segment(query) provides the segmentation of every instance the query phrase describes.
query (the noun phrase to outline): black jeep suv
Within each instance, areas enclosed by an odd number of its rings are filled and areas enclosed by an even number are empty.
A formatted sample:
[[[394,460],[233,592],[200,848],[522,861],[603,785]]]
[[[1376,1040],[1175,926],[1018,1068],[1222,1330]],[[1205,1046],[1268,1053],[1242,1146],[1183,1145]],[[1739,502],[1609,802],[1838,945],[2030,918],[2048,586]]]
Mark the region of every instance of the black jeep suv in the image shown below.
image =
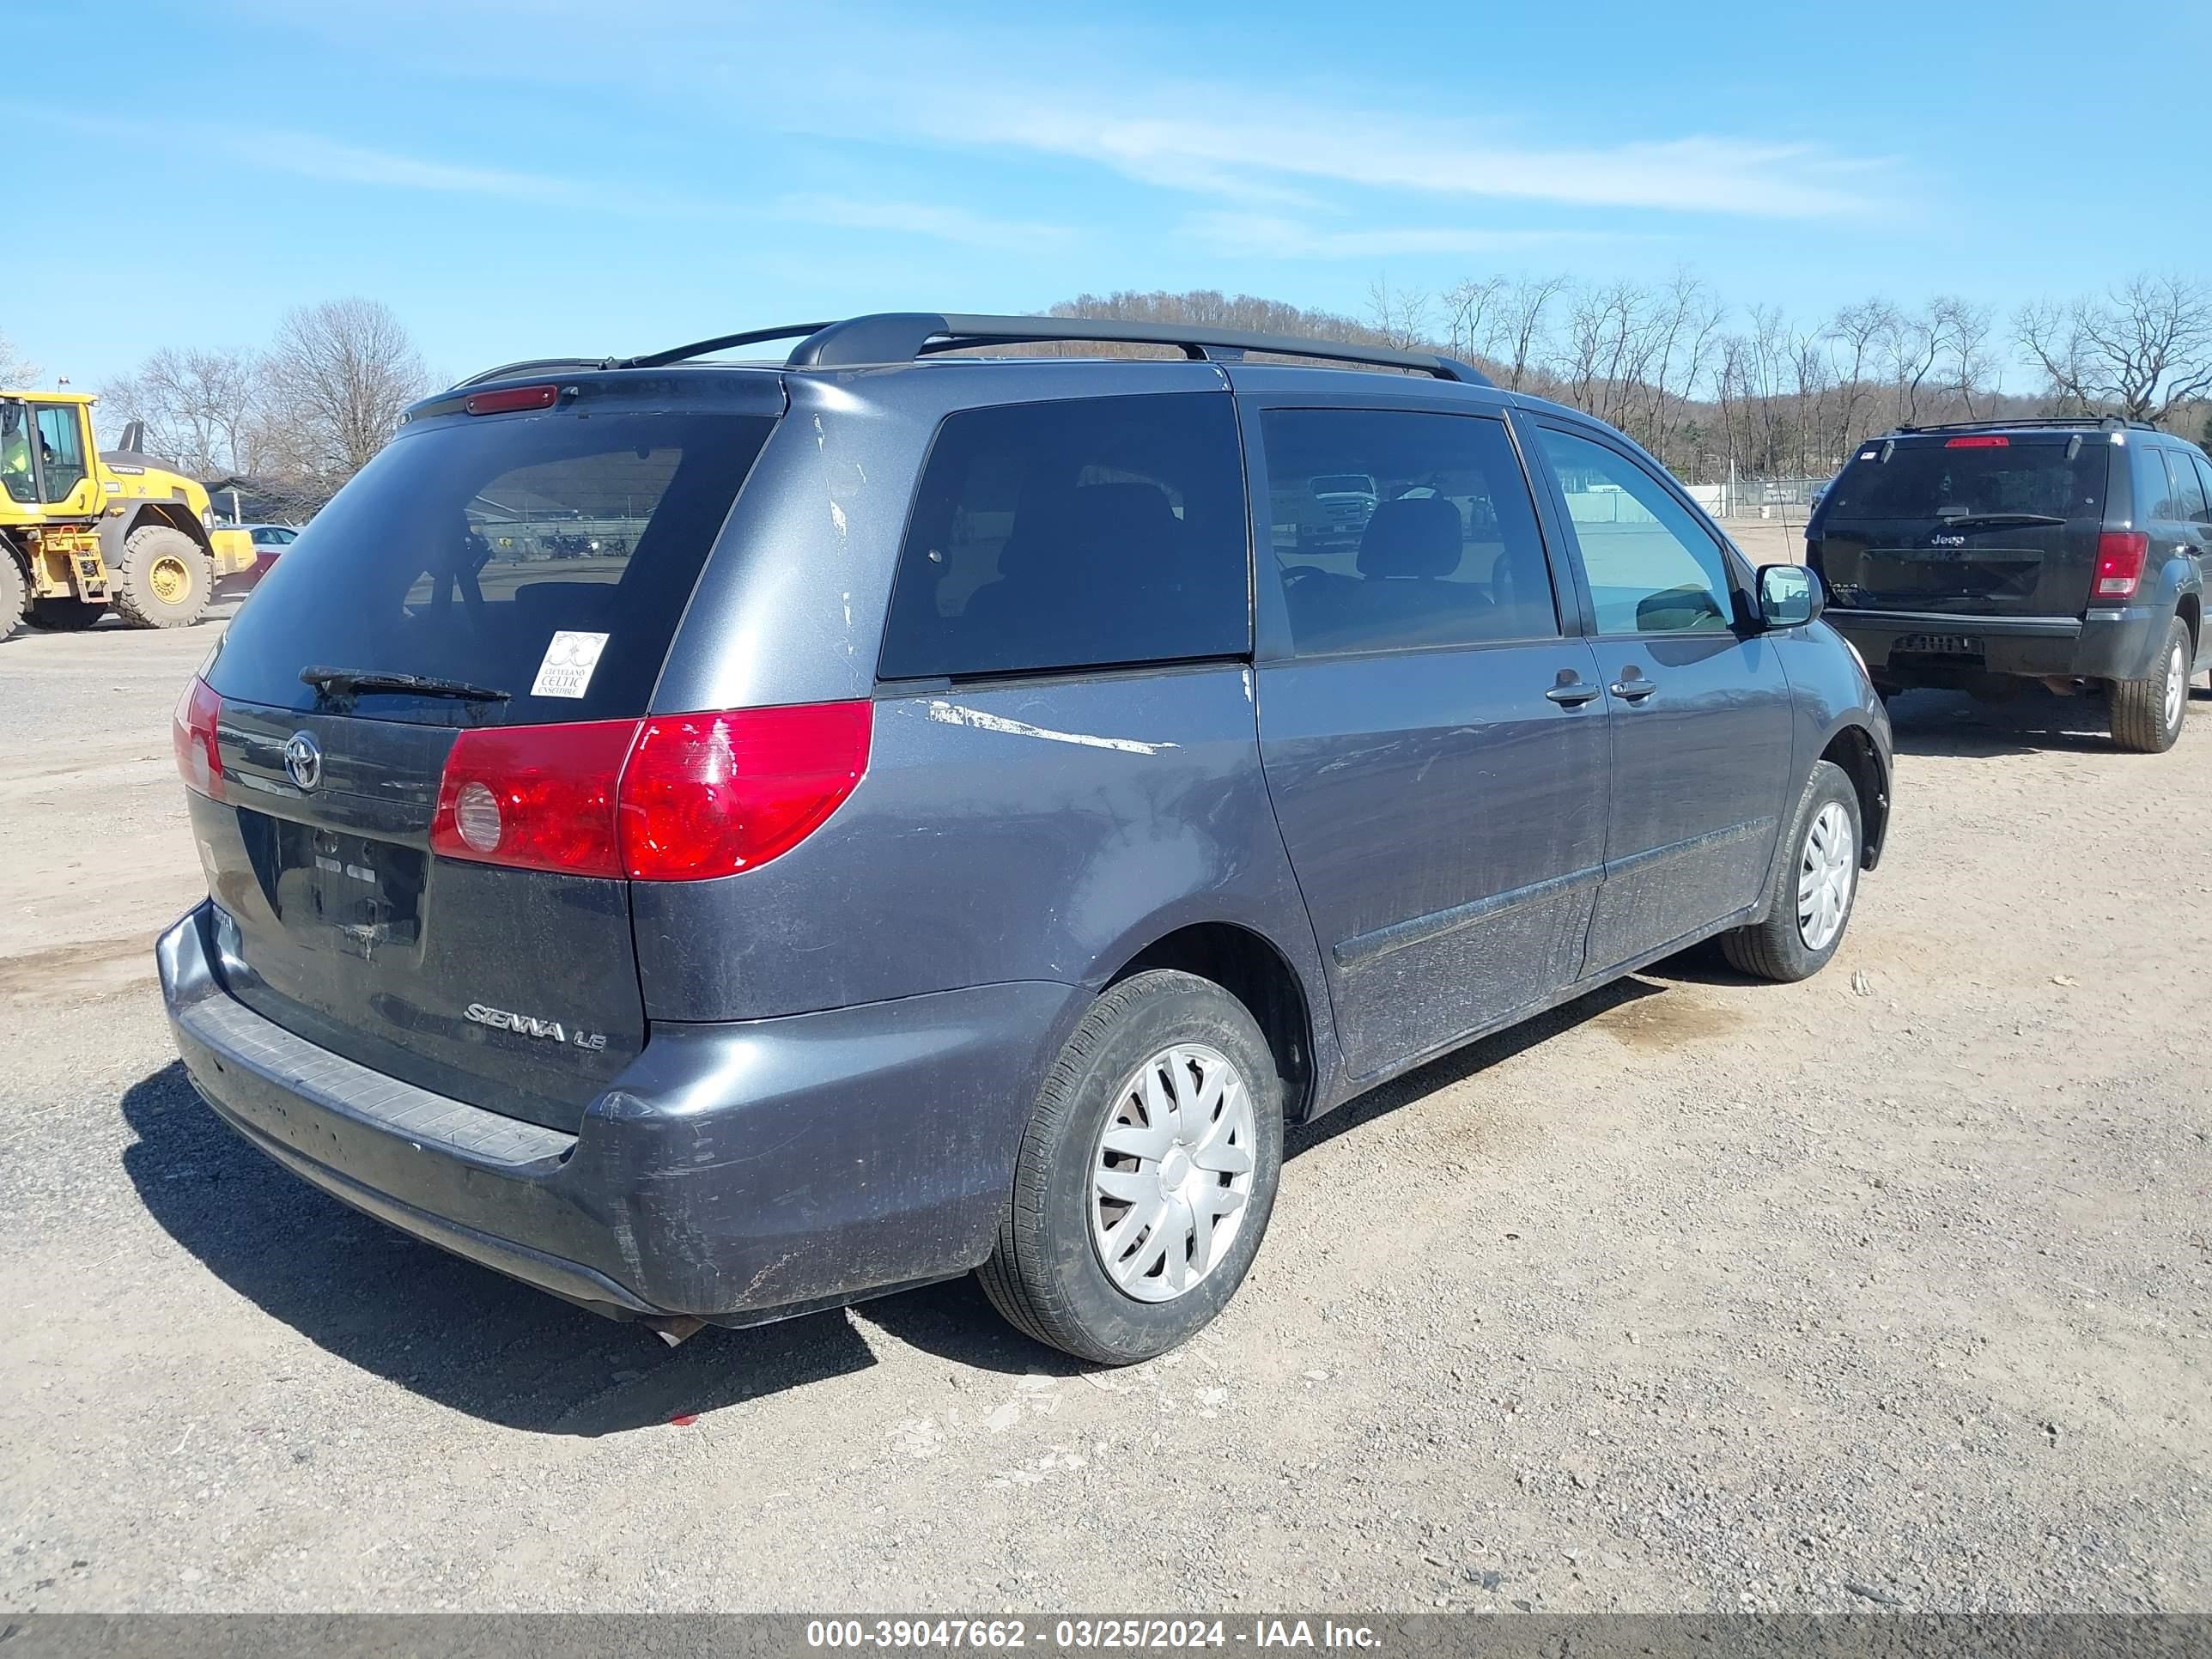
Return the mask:
[[[1807,527],[1808,562],[1828,586],[1826,620],[1861,652],[1876,687],[1886,695],[1916,687],[1944,687],[1996,697],[2034,680],[2064,693],[2085,690],[2107,694],[2112,739],[2123,749],[2158,753],[2172,746],[2187,709],[2189,678],[2208,659],[2202,623],[2204,562],[2212,556],[2212,467],[2197,447],[2142,423],[2090,417],[1902,428],[1862,444],[1816,506]]]

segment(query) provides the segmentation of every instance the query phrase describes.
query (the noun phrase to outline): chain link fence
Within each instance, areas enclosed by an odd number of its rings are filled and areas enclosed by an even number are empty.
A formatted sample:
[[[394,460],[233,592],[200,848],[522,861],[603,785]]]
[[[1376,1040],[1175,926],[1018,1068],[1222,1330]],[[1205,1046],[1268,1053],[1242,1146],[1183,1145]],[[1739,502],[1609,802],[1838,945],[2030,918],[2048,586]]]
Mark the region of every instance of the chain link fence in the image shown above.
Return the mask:
[[[1752,519],[1801,524],[1806,520],[1820,494],[1832,480],[1824,477],[1741,478],[1727,482],[1686,486],[1689,494],[1717,520]]]

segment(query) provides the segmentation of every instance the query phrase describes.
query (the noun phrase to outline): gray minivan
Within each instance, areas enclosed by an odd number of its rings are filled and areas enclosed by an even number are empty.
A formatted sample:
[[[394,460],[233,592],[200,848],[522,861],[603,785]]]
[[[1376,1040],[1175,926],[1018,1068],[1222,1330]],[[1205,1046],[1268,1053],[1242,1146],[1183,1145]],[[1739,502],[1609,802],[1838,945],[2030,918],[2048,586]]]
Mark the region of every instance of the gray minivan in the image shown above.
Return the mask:
[[[270,1157],[350,1205],[519,1279],[677,1340],[977,1271],[995,1305],[1036,1338],[1103,1363],[1157,1354],[1212,1318],[1243,1278],[1273,1208],[1285,1131],[1438,1054],[1713,936],[1741,971],[1800,979],[1832,957],[1889,815],[1890,728],[1861,665],[1820,619],[1819,582],[1798,566],[1753,569],[1653,459],[1614,430],[1442,358],[1301,340],[1058,319],[896,314],[744,335],[623,362],[519,364],[432,397],[287,551],[179,702],[175,738],[210,894],[159,942],[164,995],[190,1076],[218,1115]],[[1297,503],[1347,475],[1375,481],[1372,510],[1343,545],[1301,536]],[[978,358],[973,349],[1049,340],[1164,343],[1182,361]],[[586,524],[599,550],[555,561],[522,524]],[[701,360],[799,335],[781,363]]]

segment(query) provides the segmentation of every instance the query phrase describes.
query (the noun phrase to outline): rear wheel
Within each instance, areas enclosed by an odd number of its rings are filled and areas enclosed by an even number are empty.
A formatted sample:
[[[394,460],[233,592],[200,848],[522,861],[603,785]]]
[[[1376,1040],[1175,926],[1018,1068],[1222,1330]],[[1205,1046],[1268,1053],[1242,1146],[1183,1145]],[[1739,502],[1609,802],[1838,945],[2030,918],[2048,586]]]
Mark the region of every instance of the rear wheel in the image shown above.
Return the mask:
[[[113,609],[131,625],[142,628],[179,628],[196,624],[206,610],[215,585],[212,562],[200,545],[183,532],[165,525],[147,525],[131,532],[125,540],[112,590]]]
[[[1178,1346],[1215,1317],[1243,1279],[1267,1224],[1280,1170],[1282,1092],[1274,1058],[1250,1012],[1219,986],[1187,973],[1158,969],[1134,975],[1100,996],[1047,1078],[1018,1154],[1014,1183],[993,1257],[978,1273],[988,1297],[1011,1322],[1036,1340],[1093,1362],[1127,1364]]]
[[[2117,747],[2134,752],[2161,753],[2173,746],[2186,715],[2192,646],[2186,623],[2178,616],[2171,619],[2155,672],[2142,679],[2115,682],[2109,702],[2111,733]]]
[[[108,606],[71,598],[59,598],[34,600],[30,605],[27,620],[32,627],[50,631],[78,631],[93,626],[107,613]]]
[[[1864,834],[1857,795],[1845,772],[1825,760],[1815,764],[1790,831],[1793,855],[1778,860],[1765,921],[1721,935],[1720,945],[1728,961],[1741,972],[1781,983],[1806,979],[1826,965],[1840,945],[1855,896]]]
[[[0,639],[7,638],[24,617],[28,588],[22,572],[4,542],[0,542]]]

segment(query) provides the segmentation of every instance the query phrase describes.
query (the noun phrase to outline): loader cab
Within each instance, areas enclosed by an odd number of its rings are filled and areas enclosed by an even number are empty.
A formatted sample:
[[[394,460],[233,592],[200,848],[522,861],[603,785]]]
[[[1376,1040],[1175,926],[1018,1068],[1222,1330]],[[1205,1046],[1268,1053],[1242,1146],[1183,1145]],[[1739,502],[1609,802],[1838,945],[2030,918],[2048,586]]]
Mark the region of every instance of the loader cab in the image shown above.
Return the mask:
[[[10,396],[0,399],[0,485],[10,502],[27,507],[90,509],[92,502],[88,486],[91,477],[85,403]]]

